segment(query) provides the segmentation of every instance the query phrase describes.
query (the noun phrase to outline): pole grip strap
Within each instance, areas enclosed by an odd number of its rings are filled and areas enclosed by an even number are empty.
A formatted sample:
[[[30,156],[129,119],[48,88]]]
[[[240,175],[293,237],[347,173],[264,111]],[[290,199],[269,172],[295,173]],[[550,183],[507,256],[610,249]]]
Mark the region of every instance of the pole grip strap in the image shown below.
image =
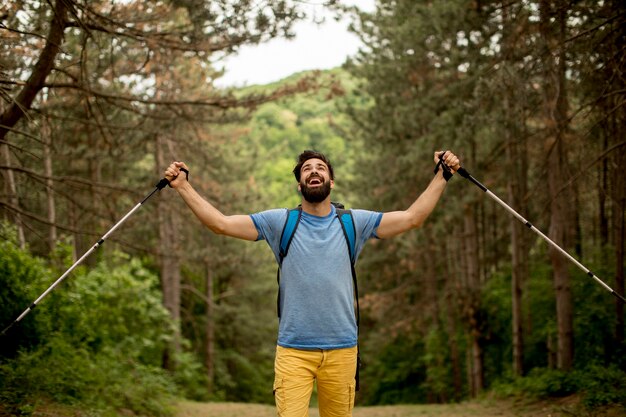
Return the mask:
[[[443,162],[443,157],[445,154],[445,152],[440,155],[439,160],[434,170],[434,173],[437,174],[440,168],[440,166],[443,170],[443,176],[446,181],[450,181],[449,180],[453,175],[449,167],[444,163]]]

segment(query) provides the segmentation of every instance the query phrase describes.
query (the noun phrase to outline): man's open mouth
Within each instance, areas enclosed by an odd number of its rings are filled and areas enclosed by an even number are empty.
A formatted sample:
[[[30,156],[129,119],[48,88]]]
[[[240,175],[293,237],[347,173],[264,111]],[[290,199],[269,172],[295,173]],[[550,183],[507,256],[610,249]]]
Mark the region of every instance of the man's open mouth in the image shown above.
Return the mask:
[[[308,185],[313,186],[321,185],[323,184],[323,180],[321,178],[315,177],[314,178],[310,178],[308,181]]]

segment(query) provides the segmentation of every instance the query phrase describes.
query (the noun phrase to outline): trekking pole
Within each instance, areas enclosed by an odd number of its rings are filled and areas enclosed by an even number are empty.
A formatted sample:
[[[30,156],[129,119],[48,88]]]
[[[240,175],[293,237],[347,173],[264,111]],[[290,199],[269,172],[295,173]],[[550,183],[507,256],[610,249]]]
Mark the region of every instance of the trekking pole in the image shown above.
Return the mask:
[[[542,238],[577,266],[589,276],[595,280],[623,303],[626,303],[626,299],[621,295],[615,291],[587,268],[539,230],[513,209],[472,176],[468,171],[461,167],[457,171],[460,175],[476,185],[490,197],[512,214],[514,216]],[[443,153],[440,157],[440,163],[444,170],[449,169],[446,164],[441,162],[442,161]]]
[[[156,186],[154,190],[135,206],[120,220],[107,232],[84,254],[68,269],[45,291],[25,310],[8,326],[0,333],[0,336],[4,336],[6,332],[19,322],[31,311],[38,305],[38,303],[60,284],[76,267],[96,249],[102,245],[107,237],[111,234],[149,199],[153,195],[158,191],[169,185],[169,181],[165,178],[162,178]],[[188,176],[188,171],[182,167],[181,170]]]

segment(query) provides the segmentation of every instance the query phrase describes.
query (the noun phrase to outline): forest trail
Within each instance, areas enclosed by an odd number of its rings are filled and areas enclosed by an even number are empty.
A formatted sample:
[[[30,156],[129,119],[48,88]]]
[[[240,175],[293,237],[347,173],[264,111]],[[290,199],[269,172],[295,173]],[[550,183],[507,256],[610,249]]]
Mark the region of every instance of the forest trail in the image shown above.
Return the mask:
[[[623,414],[623,409],[595,410],[591,413],[580,408],[578,401],[574,398],[565,398],[548,402],[538,402],[528,403],[497,400],[486,400],[479,402],[466,402],[458,404],[432,405],[404,405],[388,406],[356,407],[353,413],[353,417],[496,417],[533,417],[590,416],[616,417]],[[175,417],[276,417],[275,408],[269,405],[230,403],[201,403],[185,401],[179,404]],[[310,408],[310,417],[320,417],[317,408]]]

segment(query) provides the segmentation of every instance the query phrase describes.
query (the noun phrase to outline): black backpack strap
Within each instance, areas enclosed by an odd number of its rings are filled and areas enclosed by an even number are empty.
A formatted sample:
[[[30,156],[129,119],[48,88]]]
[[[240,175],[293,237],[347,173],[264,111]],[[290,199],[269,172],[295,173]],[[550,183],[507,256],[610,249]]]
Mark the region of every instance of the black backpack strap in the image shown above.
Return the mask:
[[[356,303],[356,308],[357,330],[359,325],[360,319],[358,289],[355,267],[356,255],[356,232],[354,219],[350,210],[336,208],[337,217],[339,218],[349,251],[350,260]]]
[[[280,271],[284,257],[286,256],[290,245],[301,218],[302,210],[300,206],[292,209],[288,209],[279,244],[279,264],[277,270],[278,293],[277,298],[277,312],[279,319],[281,315],[280,308]]]
[[[339,218],[349,251],[354,290],[355,294],[356,306],[357,337],[359,333],[360,321],[360,314],[358,288],[355,266],[356,258],[356,230],[353,216],[351,211],[343,208],[336,208],[338,218]],[[361,365],[360,353],[358,343],[357,345],[357,367],[355,376],[356,386],[356,391],[360,390],[359,372]]]

